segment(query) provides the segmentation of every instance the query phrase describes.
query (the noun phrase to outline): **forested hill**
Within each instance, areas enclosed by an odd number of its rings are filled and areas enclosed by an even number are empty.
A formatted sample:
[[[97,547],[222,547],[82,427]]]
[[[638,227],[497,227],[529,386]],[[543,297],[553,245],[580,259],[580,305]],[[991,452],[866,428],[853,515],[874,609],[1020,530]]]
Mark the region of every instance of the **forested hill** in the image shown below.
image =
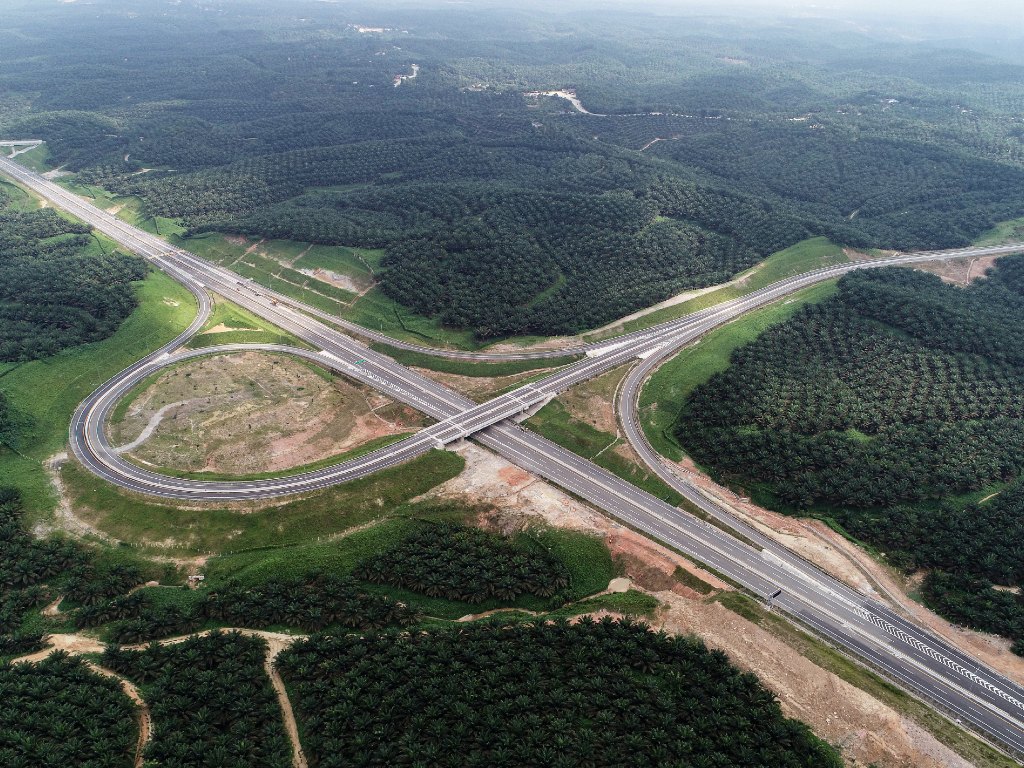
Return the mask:
[[[52,355],[62,349],[109,336],[136,306],[131,282],[143,278],[146,268],[141,260],[115,252],[106,253],[91,236],[87,226],[69,221],[51,209],[19,210],[0,187],[0,361],[23,361]],[[0,441],[7,431],[0,412]]]
[[[955,620],[1010,636],[1024,654],[1024,600],[1014,592],[991,589],[992,583],[1008,588],[1024,586],[1024,366],[1024,256],[1002,258],[990,276],[964,289],[945,284],[937,276],[901,269],[855,272],[842,279],[835,297],[805,309],[733,354],[730,367],[693,391],[675,427],[678,440],[694,458],[724,480],[748,488],[775,507],[831,516],[854,536],[879,548],[897,566],[930,570],[924,591],[931,603]]]
[[[687,288],[722,281],[774,251],[813,234],[851,245],[908,248],[964,245],[992,224],[1024,213],[1024,159],[1018,115],[1024,110],[1024,69],[978,55],[853,33],[818,21],[774,25],[604,12],[582,15],[488,10],[410,10],[368,5],[291,2],[285,15],[262,4],[141,4],[110,0],[101,4],[58,4],[8,12],[0,42],[0,133],[46,138],[52,163],[119,192],[139,195],[150,213],[179,218],[194,231],[220,230],[266,237],[386,249],[380,289],[407,307],[488,338],[518,333],[567,333],[593,327]],[[574,88],[589,116],[560,98],[529,93]]]

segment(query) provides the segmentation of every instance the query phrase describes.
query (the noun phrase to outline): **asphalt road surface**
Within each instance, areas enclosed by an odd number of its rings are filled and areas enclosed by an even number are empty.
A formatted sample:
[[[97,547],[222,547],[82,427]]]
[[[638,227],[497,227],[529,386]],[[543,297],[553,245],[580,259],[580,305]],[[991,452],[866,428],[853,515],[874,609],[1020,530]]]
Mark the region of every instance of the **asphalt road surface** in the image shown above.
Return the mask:
[[[371,350],[308,313],[304,307],[132,227],[18,165],[0,157],[0,170],[154,263],[190,288],[199,301],[199,316],[189,331],[100,387],[77,411],[71,427],[71,446],[77,457],[101,477],[135,491],[178,498],[222,500],[276,496],[322,487],[396,464],[419,452],[469,435],[513,462],[573,492],[619,520],[708,565],[765,599],[779,592],[771,603],[796,620],[1009,749],[1024,755],[1024,689],[867,596],[849,588],[729,517],[728,512],[688,488],[685,494],[724,525],[738,530],[750,543],[646,493],[576,455],[508,421],[508,417],[540,403],[572,385],[641,356],[648,363],[734,317],[804,287],[855,269],[963,256],[1006,254],[1024,250],[1022,244],[917,254],[827,268],[786,280],[749,295],[673,322],[586,348],[586,359],[481,406]],[[209,312],[208,290],[220,294],[303,339],[322,352],[299,351],[410,404],[439,421],[419,434],[338,467],[276,480],[206,483],[152,475],[143,479],[122,473],[103,434],[104,419],[131,377],[182,358],[172,351],[199,329]],[[677,477],[671,483],[683,490]]]

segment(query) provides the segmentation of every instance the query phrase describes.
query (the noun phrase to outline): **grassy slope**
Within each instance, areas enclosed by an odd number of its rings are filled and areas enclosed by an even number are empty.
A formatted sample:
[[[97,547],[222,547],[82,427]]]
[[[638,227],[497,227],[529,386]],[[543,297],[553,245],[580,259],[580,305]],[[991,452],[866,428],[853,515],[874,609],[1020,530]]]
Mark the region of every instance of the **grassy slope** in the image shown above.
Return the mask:
[[[682,497],[651,472],[637,463],[615,452],[614,448],[624,443],[622,438],[597,429],[591,425],[574,417],[557,398],[547,405],[527,421],[526,425],[548,439],[585,458],[657,497],[677,506],[682,502]]]
[[[975,245],[991,245],[1024,240],[1024,217],[1015,219],[1000,223],[987,232],[979,236],[975,241]]]
[[[185,554],[217,553],[307,543],[338,534],[386,515],[412,499],[460,473],[465,463],[456,453],[433,451],[410,462],[355,481],[297,498],[283,500],[279,505],[251,511],[212,507],[174,508],[123,492],[115,487],[98,481],[78,465],[69,465],[62,471],[65,484],[79,514],[108,535],[154,554],[178,553]]]
[[[737,348],[753,340],[766,329],[789,318],[801,307],[809,303],[822,301],[835,291],[835,280],[802,290],[786,300],[747,314],[735,321],[710,333],[695,345],[686,348],[663,364],[647,382],[640,395],[640,419],[648,439],[658,452],[674,460],[682,458],[683,452],[671,434],[671,428],[688,394],[714,374],[727,369],[731,353]]]
[[[218,296],[214,300],[214,309],[209,319],[198,334],[189,341],[187,347],[194,348],[236,343],[260,343],[283,344],[309,348],[307,344],[291,334],[279,329],[239,306]],[[222,326],[232,330],[209,333],[208,330]]]
[[[50,170],[52,166],[49,159],[49,150],[47,145],[43,144],[33,149],[18,155],[15,159],[16,162],[34,171],[41,173]]]
[[[67,350],[50,358],[14,366],[0,377],[0,388],[8,397],[14,409],[31,423],[19,444],[17,453],[6,451],[0,453],[0,475],[6,483],[18,486],[24,494],[30,516],[37,516],[50,510],[56,502],[41,462],[64,448],[71,415],[79,403],[103,381],[178,334],[190,323],[196,312],[195,300],[184,288],[162,273],[154,272],[138,285],[139,306],[112,337],[102,341]]]
[[[396,348],[388,345],[372,343],[371,348],[389,356],[407,366],[413,366],[450,374],[477,377],[496,377],[507,376],[534,370],[547,370],[563,366],[581,359],[582,355],[567,355],[554,358],[545,358],[496,362],[492,363],[450,359]]]

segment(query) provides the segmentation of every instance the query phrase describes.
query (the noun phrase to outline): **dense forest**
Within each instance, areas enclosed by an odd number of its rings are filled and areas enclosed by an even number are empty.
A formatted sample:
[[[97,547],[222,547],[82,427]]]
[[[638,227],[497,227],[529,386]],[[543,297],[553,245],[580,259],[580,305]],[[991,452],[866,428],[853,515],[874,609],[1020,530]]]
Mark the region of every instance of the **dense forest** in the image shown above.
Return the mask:
[[[145,276],[145,265],[140,259],[115,252],[103,253],[93,241],[86,226],[69,221],[50,209],[31,211],[17,210],[0,187],[0,361],[23,361],[52,355],[62,349],[105,338],[115,331],[136,305],[132,282]],[[0,440],[7,434],[4,411],[0,410]]]
[[[83,661],[55,652],[38,664],[0,664],[0,764],[8,768],[131,768],[139,732],[134,706],[116,680],[94,673]]]
[[[263,668],[267,649],[264,639],[232,632],[190,637],[180,643],[163,646],[154,644],[141,651],[127,651],[111,645],[102,655],[102,665],[121,674],[138,684],[149,707],[155,724],[152,740],[146,749],[145,758],[153,764],[177,768],[290,768],[291,750],[285,733],[280,707]]]
[[[180,2],[151,15],[114,0],[101,6],[12,9],[0,34],[0,132],[46,139],[50,163],[78,173],[75,179],[141,198],[146,214],[180,219],[193,233],[218,230],[272,238],[385,249],[378,289],[409,309],[487,339],[520,333],[570,333],[590,328],[689,288],[722,281],[772,252],[814,234],[859,247],[913,248],[964,245],[991,225],[1024,212],[1024,133],[1016,117],[1024,108],[1023,68],[985,56],[807,21],[785,25],[599,11],[582,15],[556,12],[436,10],[294,2],[285,14],[258,3],[217,7]],[[573,88],[589,115],[563,99],[531,93]]]
[[[828,515],[855,537],[879,547],[896,566],[931,571],[924,593],[939,610],[964,624],[1009,635],[1024,653],[1024,601],[1010,589],[1024,585],[1024,365],[1024,258],[1000,259],[988,277],[961,289],[928,274],[898,268],[851,273],[841,280],[835,297],[808,307],[733,353],[730,367],[691,393],[675,427],[678,440],[694,458],[725,480],[748,487],[775,507]]]
[[[841,758],[800,723],[783,717],[777,701],[752,675],[736,672],[722,652],[710,651],[697,639],[656,635],[646,625],[608,619],[597,622],[585,619],[573,625],[566,622],[521,625],[477,624],[412,634],[385,634],[369,637],[317,637],[297,643],[278,657],[277,665],[292,692],[310,766],[403,765],[461,766],[679,765],[731,767],[841,766]]]

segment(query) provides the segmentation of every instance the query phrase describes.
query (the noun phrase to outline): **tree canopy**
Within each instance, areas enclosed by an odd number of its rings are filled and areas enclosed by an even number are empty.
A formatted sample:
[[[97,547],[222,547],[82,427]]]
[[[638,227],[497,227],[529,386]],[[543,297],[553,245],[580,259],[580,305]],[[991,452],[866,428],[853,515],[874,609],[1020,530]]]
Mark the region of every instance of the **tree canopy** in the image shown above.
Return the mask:
[[[1011,588],[1024,584],[1024,442],[1024,258],[1006,257],[983,279],[963,289],[948,285],[933,275],[896,268],[851,273],[843,278],[834,297],[806,308],[733,353],[730,367],[692,392],[674,428],[679,442],[700,462],[724,480],[743,485],[777,508],[827,514],[857,538],[873,543],[902,567],[942,570],[930,579],[926,593],[941,610],[967,624],[1024,639],[1023,604],[1016,594],[991,589],[993,583]]]

